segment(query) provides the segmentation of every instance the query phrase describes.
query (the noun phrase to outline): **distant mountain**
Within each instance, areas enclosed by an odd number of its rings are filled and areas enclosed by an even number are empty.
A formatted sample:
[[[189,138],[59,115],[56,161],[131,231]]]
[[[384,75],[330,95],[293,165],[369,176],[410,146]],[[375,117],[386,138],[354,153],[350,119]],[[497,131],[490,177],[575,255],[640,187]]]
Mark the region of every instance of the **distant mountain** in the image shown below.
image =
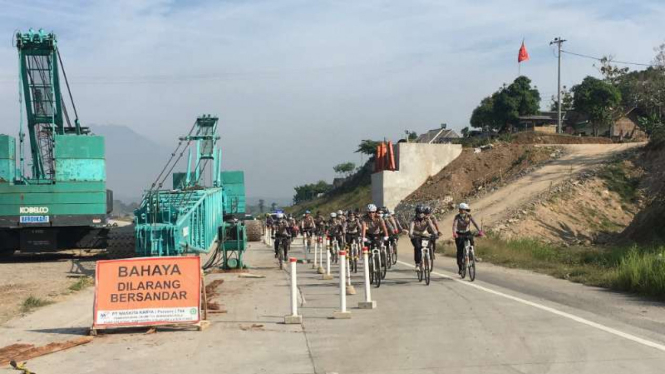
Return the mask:
[[[128,127],[117,125],[91,125],[94,134],[105,136],[107,172],[107,188],[113,190],[115,199],[128,203],[140,201],[143,191],[150,186],[166,163],[172,151],[169,147],[159,144],[135,132]],[[168,177],[164,187],[171,188],[171,181]]]

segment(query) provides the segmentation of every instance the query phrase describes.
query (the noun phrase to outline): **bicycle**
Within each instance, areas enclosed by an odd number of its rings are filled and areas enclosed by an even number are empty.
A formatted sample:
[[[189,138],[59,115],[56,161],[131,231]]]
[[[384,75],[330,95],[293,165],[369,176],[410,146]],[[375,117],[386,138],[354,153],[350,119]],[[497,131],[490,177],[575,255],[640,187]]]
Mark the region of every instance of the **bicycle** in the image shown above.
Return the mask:
[[[349,261],[350,267],[349,271],[355,273],[357,273],[358,269],[359,249],[358,239],[356,236],[351,242],[349,249]]]
[[[288,237],[282,237],[278,239],[274,237],[271,238],[274,240],[279,240],[277,255],[280,270],[283,269],[283,262],[286,260],[288,252],[288,241],[289,241]]]
[[[464,242],[464,254],[462,266],[462,270],[460,275],[463,280],[466,276],[468,270],[470,281],[474,282],[476,274],[475,261],[475,251],[474,247],[469,239],[469,235],[465,235]],[[482,235],[475,234],[476,237],[481,237]]]
[[[387,266],[388,262],[387,253],[387,248],[384,240],[381,240],[380,255],[381,279],[385,279],[385,278],[387,274]]]
[[[392,261],[392,265],[396,265],[397,261],[397,250],[398,238],[396,234],[390,241],[390,247],[389,245],[390,253],[390,257]]]
[[[336,239],[334,238],[329,237],[330,244],[329,248],[331,255],[331,260],[333,264],[337,264],[339,259],[339,245]]]
[[[423,237],[419,240],[421,240],[421,249],[420,247],[421,255],[421,260],[419,266],[417,270],[417,275],[420,283],[424,278],[426,285],[430,285],[430,279],[432,268],[431,258],[430,254],[430,250],[432,238]]]
[[[370,284],[374,284],[375,288],[379,288],[381,284],[381,276],[380,253],[380,249],[376,245],[376,241],[372,241],[370,245],[370,249],[368,261],[369,272],[370,280]]]

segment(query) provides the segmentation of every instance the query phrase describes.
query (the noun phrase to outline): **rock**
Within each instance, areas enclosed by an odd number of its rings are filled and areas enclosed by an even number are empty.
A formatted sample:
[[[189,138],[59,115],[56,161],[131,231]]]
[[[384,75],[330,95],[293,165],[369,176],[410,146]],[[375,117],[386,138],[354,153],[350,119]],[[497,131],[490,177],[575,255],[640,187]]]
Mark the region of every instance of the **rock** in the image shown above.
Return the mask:
[[[519,222],[519,219],[513,218],[512,218],[508,220],[508,223],[515,223]]]
[[[526,210],[522,210],[521,213],[525,215],[527,214],[527,211]]]

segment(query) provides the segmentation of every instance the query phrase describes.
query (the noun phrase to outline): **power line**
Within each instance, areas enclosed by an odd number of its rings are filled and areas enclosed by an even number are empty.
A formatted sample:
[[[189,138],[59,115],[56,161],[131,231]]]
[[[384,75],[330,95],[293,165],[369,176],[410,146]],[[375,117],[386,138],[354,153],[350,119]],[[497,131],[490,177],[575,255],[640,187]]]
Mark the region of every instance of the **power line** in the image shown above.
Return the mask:
[[[653,67],[656,65],[651,64],[647,64],[634,62],[622,61],[610,59],[608,59],[608,62],[619,64],[628,65],[632,65],[649,67]],[[585,58],[601,61],[604,59],[588,55],[572,52],[564,50],[561,50],[562,53],[566,53],[567,54]]]

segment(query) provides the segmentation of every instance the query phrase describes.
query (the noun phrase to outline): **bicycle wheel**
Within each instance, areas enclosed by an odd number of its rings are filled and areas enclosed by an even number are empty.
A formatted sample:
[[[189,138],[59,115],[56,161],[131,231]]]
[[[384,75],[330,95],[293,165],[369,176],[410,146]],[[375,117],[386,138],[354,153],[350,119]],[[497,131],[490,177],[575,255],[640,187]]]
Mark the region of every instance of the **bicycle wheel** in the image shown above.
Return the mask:
[[[430,285],[430,276],[431,271],[430,260],[428,255],[426,255],[423,260],[424,266],[424,267],[423,271],[426,285]]]
[[[466,256],[463,260],[461,273],[460,275],[463,280],[466,276],[467,268],[467,261]]]
[[[430,261],[430,272],[432,268],[433,268],[435,256],[434,251],[435,251],[435,247],[433,244],[430,248],[430,254],[431,252]]]
[[[469,271],[469,277],[472,282],[475,280],[476,273],[475,264],[475,259],[472,254],[470,254],[470,258]]]
[[[392,246],[389,246],[387,249],[386,253],[387,257],[386,262],[388,270],[389,269],[391,269],[392,265]]]
[[[374,275],[376,288],[379,288],[381,284],[381,276],[380,261],[379,256],[374,256],[374,269],[375,273]]]
[[[283,247],[282,249],[280,245],[280,247],[278,251],[279,270],[283,269]]]
[[[392,261],[393,265],[396,265],[397,261],[397,250],[395,246],[392,247],[393,251],[391,258],[392,256]],[[395,245],[397,244],[396,242]]]
[[[380,257],[381,265],[381,279],[385,279],[387,272],[387,264],[386,253],[384,252],[382,252]]]
[[[423,270],[422,261],[421,263],[416,270],[419,282],[422,282],[424,274],[423,275]]]
[[[368,261],[368,269],[370,281],[370,285],[374,283],[374,278],[373,261],[371,257]]]

